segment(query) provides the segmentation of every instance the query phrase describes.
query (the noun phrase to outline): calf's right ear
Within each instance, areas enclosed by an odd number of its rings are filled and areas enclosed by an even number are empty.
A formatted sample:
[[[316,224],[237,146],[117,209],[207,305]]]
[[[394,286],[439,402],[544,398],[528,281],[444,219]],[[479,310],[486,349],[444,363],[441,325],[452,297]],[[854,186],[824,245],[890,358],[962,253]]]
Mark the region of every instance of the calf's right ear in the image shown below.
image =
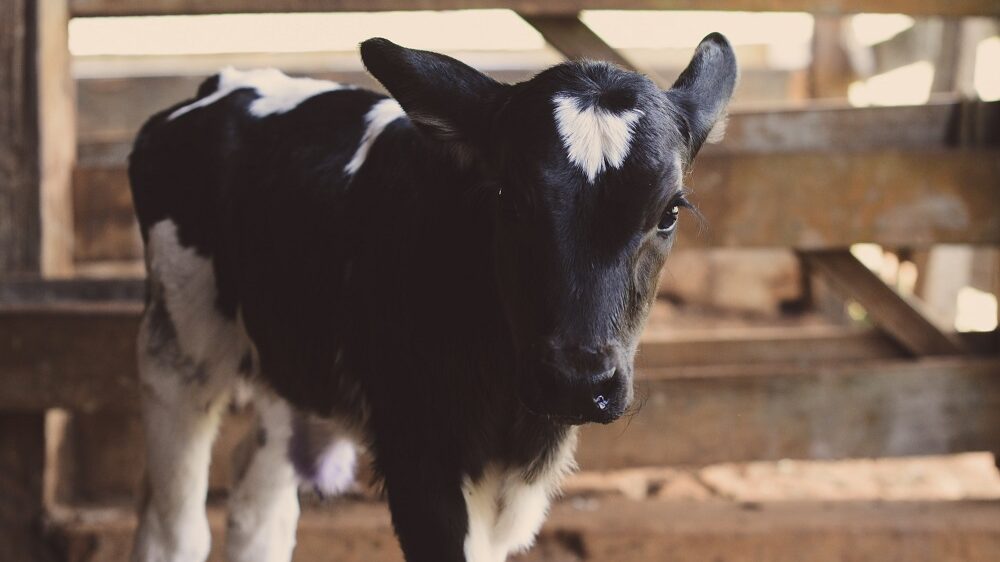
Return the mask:
[[[413,123],[432,138],[473,148],[484,147],[490,132],[492,117],[505,99],[509,88],[456,59],[436,53],[402,47],[382,38],[372,38],[361,43],[361,57],[367,69],[389,92],[398,101]]]

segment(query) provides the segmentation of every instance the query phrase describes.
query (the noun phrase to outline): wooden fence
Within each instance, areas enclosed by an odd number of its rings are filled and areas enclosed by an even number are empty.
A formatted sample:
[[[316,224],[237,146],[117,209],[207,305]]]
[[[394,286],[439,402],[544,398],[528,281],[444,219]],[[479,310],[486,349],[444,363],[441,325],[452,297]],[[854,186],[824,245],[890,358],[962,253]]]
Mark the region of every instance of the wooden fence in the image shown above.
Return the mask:
[[[632,420],[626,439],[619,426],[589,428],[581,443],[580,463],[591,468],[792,458],[838,458],[1000,450],[1000,337],[996,332],[962,337],[939,328],[856,260],[846,248],[855,242],[873,242],[893,247],[924,248],[940,243],[1000,246],[1000,105],[945,97],[923,106],[861,109],[832,104],[733,115],[725,143],[706,149],[691,180],[699,207],[712,220],[708,234],[681,233],[686,246],[795,248],[811,272],[868,309],[875,330],[798,330],[744,331],[683,339],[646,334],[638,361],[645,408]],[[627,57],[608,46],[576,17],[581,9],[696,9],[808,11],[825,17],[854,12],[902,12],[919,15],[1000,17],[1000,4],[994,0],[591,0],[154,0],[8,0],[0,3],[0,275],[0,471],[0,560],[49,560],[38,524],[54,468],[46,464],[45,412],[54,407],[76,412],[130,412],[137,404],[133,343],[140,307],[142,285],[136,280],[89,281],[73,278],[74,263],[91,259],[136,260],[139,251],[123,167],[123,155],[138,117],[152,111],[135,95],[118,100],[134,118],[109,135],[81,145],[76,165],[74,85],[70,75],[66,28],[69,17],[254,12],[514,8],[565,56],[603,58],[633,67]]]

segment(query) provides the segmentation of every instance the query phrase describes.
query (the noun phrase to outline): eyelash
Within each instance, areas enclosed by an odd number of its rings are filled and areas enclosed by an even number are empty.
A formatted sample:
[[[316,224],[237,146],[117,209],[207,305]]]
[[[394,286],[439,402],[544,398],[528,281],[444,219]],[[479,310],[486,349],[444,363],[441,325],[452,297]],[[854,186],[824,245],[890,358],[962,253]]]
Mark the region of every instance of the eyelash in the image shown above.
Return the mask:
[[[675,232],[680,208],[693,209],[692,205],[686,198],[683,192],[673,198],[666,207],[657,224],[658,233],[665,236]]]

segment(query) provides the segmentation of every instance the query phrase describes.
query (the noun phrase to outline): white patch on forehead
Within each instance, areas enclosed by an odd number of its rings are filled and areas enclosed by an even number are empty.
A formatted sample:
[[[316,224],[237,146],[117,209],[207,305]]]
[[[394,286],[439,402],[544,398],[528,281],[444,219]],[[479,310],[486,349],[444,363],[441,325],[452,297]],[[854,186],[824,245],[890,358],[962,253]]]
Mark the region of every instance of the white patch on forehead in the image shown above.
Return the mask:
[[[176,110],[167,119],[172,120],[190,111],[213,104],[236,90],[246,88],[254,89],[259,97],[250,104],[249,112],[256,117],[264,117],[268,115],[287,112],[306,100],[318,94],[345,88],[345,86],[335,82],[302,77],[292,78],[275,69],[261,69],[241,71],[229,66],[219,72],[219,83],[215,92]]]
[[[404,111],[395,99],[387,98],[375,103],[365,116],[366,128],[359,145],[352,158],[344,168],[345,173],[354,174],[360,169],[376,139],[389,124],[404,115]]]
[[[553,99],[555,110],[554,114],[559,134],[567,151],[570,161],[582,169],[591,183],[606,167],[619,168],[628,156],[635,126],[643,112],[636,108],[616,113],[594,105],[581,110],[579,98],[566,94],[557,94]]]

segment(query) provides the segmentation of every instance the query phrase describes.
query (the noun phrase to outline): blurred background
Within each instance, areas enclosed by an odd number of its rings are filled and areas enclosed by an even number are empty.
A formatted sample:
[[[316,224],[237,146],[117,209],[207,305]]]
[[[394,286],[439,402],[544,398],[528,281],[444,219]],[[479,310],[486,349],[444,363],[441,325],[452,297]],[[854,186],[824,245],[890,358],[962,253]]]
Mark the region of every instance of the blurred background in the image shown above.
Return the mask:
[[[141,241],[132,214],[124,163],[137,128],[152,113],[193,95],[201,80],[223,66],[271,68],[379,88],[361,67],[356,45],[372,35],[451,55],[504,81],[519,81],[566,58],[606,59],[641,71],[668,88],[704,35],[719,30],[735,45],[742,72],[725,141],[704,148],[687,183],[707,223],[686,222],[670,258],[638,360],[641,412],[614,425],[585,429],[578,456],[582,467],[556,505],[535,549],[517,560],[548,561],[1000,561],[1000,339],[997,298],[1000,290],[1000,3],[993,0],[735,0],[689,1],[284,0],[0,0],[0,456],[0,561],[120,562],[127,559],[143,467],[133,346],[143,293]],[[354,494],[324,502],[305,489],[296,561],[400,561],[385,509],[362,477]],[[234,409],[220,434],[212,467],[210,508],[215,534],[213,560],[219,560],[231,456],[252,425],[253,412]]]

